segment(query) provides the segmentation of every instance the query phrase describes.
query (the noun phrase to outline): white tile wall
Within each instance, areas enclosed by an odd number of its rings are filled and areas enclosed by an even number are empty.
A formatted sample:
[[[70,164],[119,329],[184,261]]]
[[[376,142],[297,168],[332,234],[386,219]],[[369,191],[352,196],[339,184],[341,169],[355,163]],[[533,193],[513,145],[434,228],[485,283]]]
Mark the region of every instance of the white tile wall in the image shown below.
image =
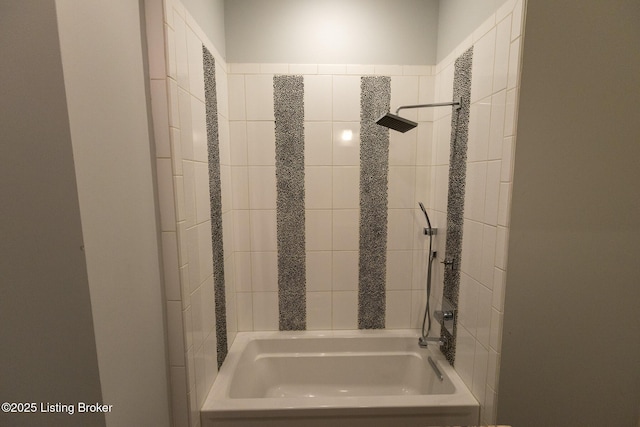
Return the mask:
[[[248,208],[248,181],[231,179],[236,171],[230,165],[247,166],[246,128],[229,128],[229,114],[245,119],[244,97],[236,99],[230,111],[227,86],[231,85],[244,90],[244,78],[227,81],[227,66],[222,58],[178,0],[147,0],[144,5],[160,24],[148,26],[153,43],[164,43],[164,49],[150,48],[152,108],[156,149],[165,280],[174,426],[199,426],[198,411],[217,373],[214,291],[209,198],[207,141],[202,48],[203,43],[215,57],[221,166],[223,222],[226,293],[236,302],[234,264],[234,242],[249,247],[248,236],[234,236],[234,227],[233,206]],[[227,329],[231,342],[235,334],[237,322],[232,319]],[[235,303],[228,310],[228,318],[236,319]],[[245,144],[230,145],[231,136]]]
[[[504,301],[504,288],[507,265],[506,254],[508,237],[509,213],[515,139],[515,116],[519,75],[522,9],[522,1],[508,0],[494,15],[490,17],[448,56],[436,66],[435,93],[436,100],[449,100],[452,84],[452,63],[458,55],[473,44],[471,107],[469,131],[461,276],[459,303],[460,312],[456,356],[456,369],[480,403],[483,424],[494,425],[499,370],[501,326]],[[446,216],[446,187],[450,125],[450,117],[443,112],[434,112],[434,156],[431,163],[434,189],[432,196],[437,218]]]

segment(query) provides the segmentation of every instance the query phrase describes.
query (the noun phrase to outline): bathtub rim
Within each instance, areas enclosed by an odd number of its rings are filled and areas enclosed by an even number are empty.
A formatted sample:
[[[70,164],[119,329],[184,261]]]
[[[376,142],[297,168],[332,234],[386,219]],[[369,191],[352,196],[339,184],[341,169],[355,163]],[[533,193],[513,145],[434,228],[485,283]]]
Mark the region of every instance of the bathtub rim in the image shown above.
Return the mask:
[[[422,349],[418,347],[417,340],[419,335],[417,330],[404,329],[402,330],[334,330],[312,331],[274,331],[238,332],[221,369],[201,408],[201,414],[211,419],[219,418],[268,417],[302,414],[310,416],[324,415],[329,412],[333,415],[354,415],[365,412],[379,414],[395,414],[438,415],[446,411],[465,413],[471,410],[479,413],[479,404],[453,367],[447,362],[443,354],[435,348]],[[325,397],[311,398],[230,398],[229,394],[232,377],[244,349],[251,341],[268,339],[331,338],[372,338],[398,337],[415,339],[417,352],[428,352],[443,373],[451,381],[455,388],[454,394],[432,395],[372,396]]]

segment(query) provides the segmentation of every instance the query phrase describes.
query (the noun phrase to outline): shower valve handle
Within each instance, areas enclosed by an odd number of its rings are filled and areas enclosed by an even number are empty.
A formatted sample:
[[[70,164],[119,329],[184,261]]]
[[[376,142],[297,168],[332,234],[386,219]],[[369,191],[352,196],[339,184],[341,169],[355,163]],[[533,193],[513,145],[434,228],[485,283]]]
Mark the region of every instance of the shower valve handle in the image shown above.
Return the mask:
[[[444,264],[446,267],[450,267],[452,269],[450,270],[455,270],[455,266],[456,262],[455,258],[453,259],[446,259],[440,263]]]

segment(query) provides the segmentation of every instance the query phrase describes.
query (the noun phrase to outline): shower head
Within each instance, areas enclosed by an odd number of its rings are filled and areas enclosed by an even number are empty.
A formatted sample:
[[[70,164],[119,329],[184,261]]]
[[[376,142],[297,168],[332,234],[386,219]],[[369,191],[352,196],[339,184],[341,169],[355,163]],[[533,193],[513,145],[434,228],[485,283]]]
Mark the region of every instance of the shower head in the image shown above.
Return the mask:
[[[400,132],[404,133],[416,127],[418,123],[412,121],[391,113],[389,112],[379,118],[376,122],[377,124]]]
[[[419,123],[398,116],[399,110],[404,109],[425,108],[430,107],[453,106],[455,110],[459,110],[461,107],[461,100],[458,98],[451,102],[434,103],[414,105],[407,105],[398,107],[395,114],[390,113],[390,112],[383,115],[378,119],[376,121],[377,124],[400,132],[404,133],[416,127]]]

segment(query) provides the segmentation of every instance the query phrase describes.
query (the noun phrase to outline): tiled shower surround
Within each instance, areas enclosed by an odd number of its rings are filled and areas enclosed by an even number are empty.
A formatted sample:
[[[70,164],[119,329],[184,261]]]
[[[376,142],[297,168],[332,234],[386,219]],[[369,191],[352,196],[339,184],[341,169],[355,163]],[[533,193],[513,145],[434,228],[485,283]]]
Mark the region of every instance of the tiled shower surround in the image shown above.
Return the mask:
[[[305,329],[358,329],[359,315],[361,221],[361,156],[362,134],[368,132],[361,123],[362,77],[388,78],[390,109],[403,105],[453,100],[454,60],[473,45],[473,56],[462,248],[455,361],[456,369],[482,405],[482,420],[492,422],[497,386],[511,183],[515,104],[519,61],[521,2],[508,1],[437,66],[322,64],[227,64],[178,0],[147,0],[147,28],[162,237],[174,425],[199,425],[198,411],[217,373],[217,320],[221,305],[217,305],[214,275],[224,274],[224,307],[227,343],[231,345],[237,331],[281,329],[278,230],[277,102],[274,96],[274,76],[299,76],[302,86],[303,187],[304,231],[304,295],[296,298],[297,305],[304,303]],[[451,128],[451,108],[404,110],[402,116],[420,122],[417,128],[405,134],[389,131],[383,319],[377,317],[375,327],[419,329],[424,305],[428,240],[421,232],[426,223],[416,204],[421,200],[428,209],[433,226],[439,228],[433,247],[438,252],[434,267],[432,309],[440,308],[443,291],[448,181]],[[223,273],[213,266],[213,257],[202,44],[214,57],[218,128],[222,242]],[[441,333],[435,323],[431,335]],[[294,317],[290,321],[299,328],[300,322]]]

